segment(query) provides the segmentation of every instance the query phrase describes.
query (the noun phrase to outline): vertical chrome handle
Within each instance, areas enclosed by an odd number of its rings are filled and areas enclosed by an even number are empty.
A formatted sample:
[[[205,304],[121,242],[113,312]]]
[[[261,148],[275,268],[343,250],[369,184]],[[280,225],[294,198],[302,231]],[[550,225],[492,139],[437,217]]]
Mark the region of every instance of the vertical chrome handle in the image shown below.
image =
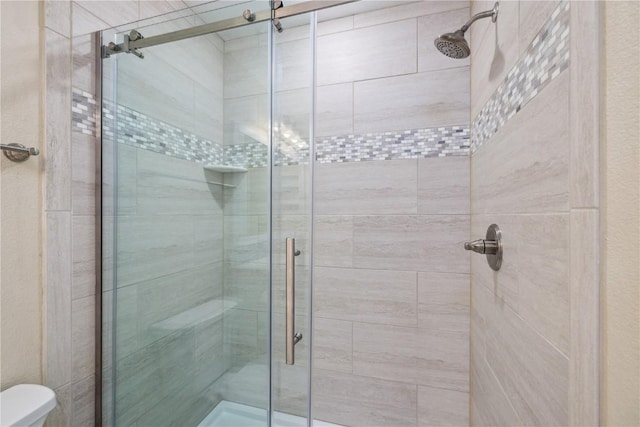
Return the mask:
[[[295,257],[301,253],[295,250],[295,238],[286,238],[286,365],[293,365],[295,361],[295,352],[294,347],[302,338],[302,334],[295,332]]]

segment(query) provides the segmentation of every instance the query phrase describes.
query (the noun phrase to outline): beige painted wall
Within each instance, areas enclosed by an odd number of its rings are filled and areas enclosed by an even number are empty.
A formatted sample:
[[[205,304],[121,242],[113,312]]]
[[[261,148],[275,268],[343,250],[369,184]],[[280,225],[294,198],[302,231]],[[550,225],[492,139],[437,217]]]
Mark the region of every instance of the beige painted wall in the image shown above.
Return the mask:
[[[41,382],[42,324],[41,312],[42,298],[40,251],[41,243],[41,184],[40,157],[31,158],[26,163],[14,163],[0,155],[0,270],[1,308],[0,333],[1,339],[0,388],[4,389],[17,383],[32,382]],[[1,25],[1,95],[0,134],[2,144],[15,142],[30,146],[38,146],[41,137],[40,120],[40,35],[39,26],[40,4],[36,2],[11,2],[1,1],[0,5]]]
[[[603,377],[601,394],[602,424],[612,426],[640,426],[640,199],[640,121],[640,74],[640,32],[637,25],[640,20],[640,2],[607,2],[604,8],[605,12],[604,69],[605,76],[604,87],[602,186],[603,219],[602,228],[604,235],[601,302],[603,341],[602,373]]]

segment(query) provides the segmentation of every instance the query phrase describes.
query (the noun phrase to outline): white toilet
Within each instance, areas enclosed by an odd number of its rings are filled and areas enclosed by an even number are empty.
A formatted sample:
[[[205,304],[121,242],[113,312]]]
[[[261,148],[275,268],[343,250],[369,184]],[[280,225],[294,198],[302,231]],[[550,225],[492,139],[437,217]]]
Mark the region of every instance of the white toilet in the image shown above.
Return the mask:
[[[55,393],[47,387],[41,385],[31,384],[21,384],[12,387],[0,393],[0,427],[42,427],[48,415],[56,406],[56,400]]]

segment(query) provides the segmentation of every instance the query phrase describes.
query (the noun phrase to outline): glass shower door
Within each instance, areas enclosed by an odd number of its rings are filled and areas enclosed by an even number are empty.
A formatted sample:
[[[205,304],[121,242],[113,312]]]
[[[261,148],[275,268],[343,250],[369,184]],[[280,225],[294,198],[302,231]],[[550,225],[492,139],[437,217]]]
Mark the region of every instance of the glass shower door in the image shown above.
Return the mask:
[[[103,283],[103,424],[121,426],[224,425],[235,404],[248,408],[247,415],[256,425],[268,425],[270,290],[269,81],[268,42],[271,23],[267,21],[236,29],[142,49],[144,58],[129,54],[114,55],[103,60],[103,233],[105,269]],[[134,27],[147,38],[230,16],[241,16],[246,5],[225,10],[202,11],[196,16],[183,16],[163,23]],[[105,44],[115,39],[103,34]],[[114,36],[117,43],[122,41],[122,34]],[[268,7],[266,1],[254,7]]]
[[[272,426],[306,426],[309,418],[310,401],[311,294],[312,244],[312,203],[313,91],[315,14],[308,13],[303,15],[282,19],[277,23],[285,30],[281,32],[273,31],[272,114],[272,349],[271,377]]]

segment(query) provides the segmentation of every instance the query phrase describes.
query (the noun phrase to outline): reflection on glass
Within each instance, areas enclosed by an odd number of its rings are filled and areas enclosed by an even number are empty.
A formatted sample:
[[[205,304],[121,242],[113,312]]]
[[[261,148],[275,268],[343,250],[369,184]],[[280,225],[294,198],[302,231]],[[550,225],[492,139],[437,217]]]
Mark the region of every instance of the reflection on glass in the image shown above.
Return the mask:
[[[106,425],[225,425],[227,402],[248,405],[258,411],[254,418],[258,424],[267,425],[268,387],[269,263],[269,216],[268,141],[269,118],[267,33],[269,22],[144,49],[144,60],[124,53],[105,60],[103,128],[105,273],[104,382],[104,420]],[[242,13],[242,8],[209,11],[203,6],[199,17],[188,16],[137,28],[146,37],[185,28],[233,13]],[[268,7],[267,1],[252,7]],[[252,44],[246,45],[248,35]]]

